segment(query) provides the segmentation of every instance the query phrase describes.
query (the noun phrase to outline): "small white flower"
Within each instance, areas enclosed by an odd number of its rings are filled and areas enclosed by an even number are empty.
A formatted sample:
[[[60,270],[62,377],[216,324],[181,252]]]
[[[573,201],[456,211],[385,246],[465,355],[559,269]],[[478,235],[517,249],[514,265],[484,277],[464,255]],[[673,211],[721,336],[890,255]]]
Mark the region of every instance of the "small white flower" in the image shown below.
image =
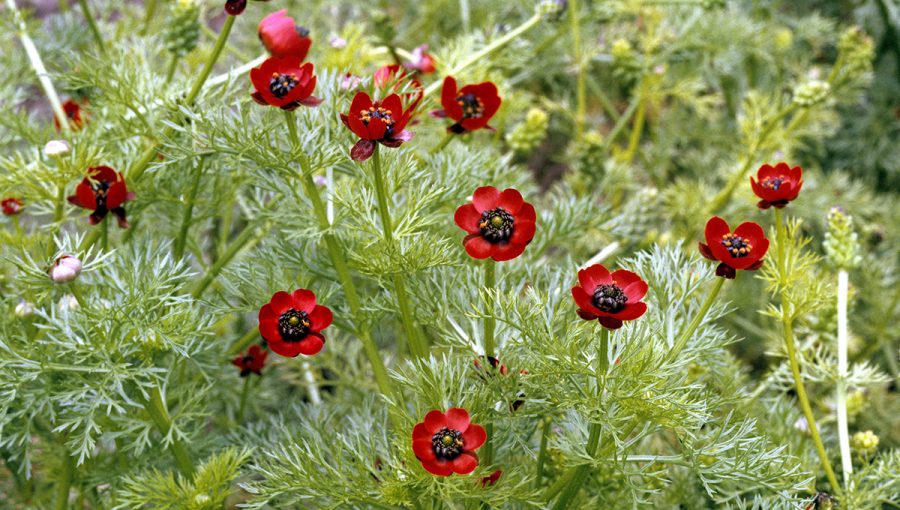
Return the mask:
[[[47,157],[54,158],[64,156],[70,152],[70,147],[68,143],[64,140],[50,140],[44,147],[44,152]]]
[[[318,186],[322,187],[327,186],[328,182],[328,179],[324,176],[320,176],[320,175],[314,177],[314,183]]]
[[[793,426],[797,430],[803,433],[808,434],[810,431],[808,422],[806,418],[801,416],[795,422]]]
[[[24,318],[29,316],[34,313],[34,306],[32,303],[22,300],[16,305],[15,310],[15,314],[17,317]]]
[[[347,41],[339,36],[333,34],[329,41],[332,48],[338,49],[342,49],[346,47]]]
[[[82,269],[82,263],[80,259],[70,255],[64,255],[56,259],[48,274],[51,280],[57,283],[63,283],[72,281],[78,277]]]

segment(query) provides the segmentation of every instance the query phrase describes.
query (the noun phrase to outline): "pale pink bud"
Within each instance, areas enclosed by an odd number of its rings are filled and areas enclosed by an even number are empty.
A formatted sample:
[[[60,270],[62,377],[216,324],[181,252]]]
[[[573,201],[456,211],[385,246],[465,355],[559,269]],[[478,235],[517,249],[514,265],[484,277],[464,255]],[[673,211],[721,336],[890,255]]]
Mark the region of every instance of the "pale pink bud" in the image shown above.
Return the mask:
[[[49,272],[50,279],[57,283],[63,283],[72,281],[78,277],[82,269],[82,263],[80,259],[70,255],[64,255],[56,259]]]
[[[68,154],[70,150],[69,144],[64,140],[50,140],[44,147],[44,152],[46,156],[51,158],[56,157],[62,156]]]

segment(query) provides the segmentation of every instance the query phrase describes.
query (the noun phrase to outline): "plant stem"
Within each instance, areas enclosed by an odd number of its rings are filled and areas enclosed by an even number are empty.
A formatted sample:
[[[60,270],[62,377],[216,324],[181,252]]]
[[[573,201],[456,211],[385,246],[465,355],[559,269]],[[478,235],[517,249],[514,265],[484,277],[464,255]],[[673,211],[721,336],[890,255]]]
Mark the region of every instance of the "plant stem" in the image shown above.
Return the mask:
[[[94,18],[87,4],[87,0],[78,0],[81,9],[84,17],[88,25],[98,47],[102,54],[106,52],[105,44],[103,38]]]
[[[99,226],[100,232],[100,246],[103,251],[108,251],[108,233],[110,218],[106,218],[101,221]]]
[[[244,248],[250,249],[256,245],[265,235],[269,231],[270,224],[267,220],[261,228],[259,232],[255,231],[257,226],[255,222],[250,222],[236,238],[229,245],[224,252],[207,271],[201,280],[196,285],[191,294],[196,299],[200,297],[208,286],[212,283],[223,268]],[[272,209],[280,197],[275,197],[266,207],[266,209]]]
[[[157,427],[164,436],[168,436],[172,427],[172,421],[170,417],[158,386],[154,386],[151,392],[151,396],[149,401],[145,402],[144,407]],[[184,477],[192,479],[194,475],[194,466],[184,446],[179,438],[173,434],[169,444],[169,448],[176,462],[177,467]]]
[[[608,353],[609,349],[609,331],[606,327],[601,327],[600,346],[599,361],[600,365],[599,370],[599,378],[605,378],[609,368],[609,357]],[[598,385],[602,382],[598,380]]]
[[[150,146],[147,147],[132,167],[127,178],[132,182],[138,181],[151,162],[158,156],[159,141],[153,141]],[[167,127],[164,131],[164,135],[167,136],[171,133],[170,128]]]
[[[484,351],[486,356],[495,356],[495,347],[494,343],[495,333],[495,320],[492,314],[488,314],[483,321],[483,331]],[[496,262],[491,259],[487,259],[485,263],[484,278],[484,287],[486,292],[492,293],[496,285]]]
[[[631,133],[629,139],[629,143],[623,158],[626,162],[630,162],[633,158],[636,152],[643,129],[647,102],[643,97],[639,96],[636,100],[638,104]]]
[[[429,150],[429,154],[433,155],[440,152],[454,139],[456,135],[452,132],[448,131],[439,143],[433,147]]]
[[[673,347],[665,361],[670,362],[674,360],[686,346],[688,341],[699,326],[711,307],[722,287],[726,278],[717,276],[717,280],[712,290],[708,295],[701,308],[694,317],[691,322],[674,343]]]
[[[192,88],[185,99],[185,103],[189,105],[193,103],[202,88],[224,48],[231,30],[236,20],[237,16],[227,16],[226,20],[219,34],[212,52],[204,67],[198,76]]]
[[[413,314],[411,309],[403,275],[399,273],[393,273],[394,290],[396,295],[402,323],[409,345],[411,354],[417,358],[427,356],[427,348],[415,325]],[[377,144],[372,158],[373,162],[372,167],[380,218],[383,230],[384,240],[390,251],[395,252],[396,242],[394,235],[392,221],[388,207],[389,196],[384,179],[380,153]],[[396,250],[395,256],[399,256],[399,250]]]
[[[576,83],[576,93],[575,138],[576,144],[582,138],[586,121],[586,74],[585,55],[583,55],[580,25],[580,12],[578,0],[569,0],[569,9],[570,27],[572,34],[572,54],[576,61],[577,76]]]
[[[77,285],[75,281],[72,281],[69,285],[69,289],[75,298],[79,306],[83,310],[87,310],[86,302],[85,302]]]
[[[312,204],[330,257],[345,294],[351,313],[356,317],[362,317],[362,308],[360,298],[348,268],[343,249],[337,238],[333,235],[325,206],[313,180],[308,160],[304,155],[300,160],[302,168],[300,179],[305,193]],[[379,389],[383,395],[390,396],[394,394],[384,363],[368,329],[364,327],[358,327],[355,332],[363,345],[365,354],[372,368]],[[292,142],[295,146],[299,147],[300,143],[293,116],[290,112],[284,112]]]
[[[170,58],[166,73],[165,82],[167,85],[171,82],[173,78],[178,65],[179,59],[178,55],[173,53]]]
[[[775,207],[778,264],[782,290],[781,294],[782,320],[786,349],[798,399],[808,424],[809,430],[824,470],[833,491],[839,494],[842,492],[842,488],[838,483],[817,427],[814,414],[803,382],[797,355],[793,331],[793,316],[788,311],[789,302],[787,292],[786,257],[784,251],[786,239],[781,209]]]
[[[555,510],[567,509],[582,487],[592,468],[591,464],[582,464],[575,468],[570,477],[566,485],[553,508]],[[596,456],[602,430],[602,424],[593,422],[590,426],[587,446],[586,451],[592,458]]]
[[[236,416],[236,420],[238,427],[243,421],[248,397],[250,390],[250,385],[252,374],[248,374],[244,379],[243,387],[242,389],[238,411]]]
[[[201,157],[196,166],[192,182],[185,203],[179,234],[174,245],[174,255],[177,260],[183,258],[186,243],[186,239],[191,223],[194,205],[201,180],[205,158]]]
[[[461,71],[484,58],[493,52],[499,49],[540,23],[542,18],[540,13],[536,12],[532,17],[527,20],[522,24],[491,43],[477,52],[471,54],[468,58],[446,73],[446,75],[453,75]],[[426,88],[423,93],[423,97],[427,97],[441,88],[444,81],[440,80],[433,83]]]
[[[236,355],[242,353],[252,342],[259,334],[258,328],[255,327],[250,329],[240,338],[234,343],[228,351],[230,355]]]
[[[844,484],[849,485],[852,472],[852,459],[850,450],[848,420],[846,403],[847,385],[849,337],[847,319],[849,277],[846,269],[839,269],[838,274],[837,315],[838,371],[838,378],[836,392],[836,404],[839,440]]]
[[[56,510],[65,510],[69,508],[69,496],[74,473],[76,467],[75,462],[68,449],[63,446],[62,469],[61,477],[58,483],[57,489]]]
[[[536,465],[535,481],[534,485],[535,489],[539,489],[542,483],[543,469],[546,461],[547,447],[550,431],[551,433],[552,421],[549,416],[542,419],[543,423],[541,430],[541,437],[539,450]]]
[[[68,118],[63,109],[55,88],[49,77],[50,76],[33,41],[27,33],[27,26],[21,14],[16,5],[15,0],[6,0],[7,8],[13,13],[18,30],[19,37],[31,65],[45,94],[63,133],[70,130]]]
[[[150,25],[154,16],[156,10],[157,4],[157,0],[146,0],[144,3],[145,14],[141,31],[140,30],[140,35],[144,36],[148,33]]]
[[[310,402],[314,405],[317,405],[321,403],[321,398],[318,390],[318,386],[313,373],[309,361],[303,361],[302,368],[304,377],[306,384]]]

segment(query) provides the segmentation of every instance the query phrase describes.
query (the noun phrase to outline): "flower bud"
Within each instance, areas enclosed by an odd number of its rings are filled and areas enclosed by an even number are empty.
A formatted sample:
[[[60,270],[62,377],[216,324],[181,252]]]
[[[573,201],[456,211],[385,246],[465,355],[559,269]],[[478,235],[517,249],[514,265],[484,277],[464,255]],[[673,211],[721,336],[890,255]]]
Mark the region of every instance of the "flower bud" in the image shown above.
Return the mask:
[[[2,213],[7,216],[13,216],[19,214],[24,206],[21,200],[15,197],[9,197],[0,201],[0,207],[2,207]]]
[[[804,417],[800,416],[795,422],[793,428],[805,434],[809,434],[810,432],[808,420]]]
[[[802,107],[809,107],[822,102],[827,98],[831,90],[829,83],[821,80],[811,80],[795,87],[793,101],[798,105]]]
[[[52,140],[45,144],[44,149],[44,153],[47,157],[54,158],[64,156],[70,152],[70,147],[68,143],[64,140]]]
[[[851,439],[851,445],[853,449],[864,455],[872,455],[876,450],[879,443],[879,438],[870,430],[855,433]]]
[[[63,283],[72,281],[78,277],[82,269],[82,263],[80,259],[70,255],[63,255],[55,260],[54,264],[49,271],[49,275],[51,280],[57,283]]]
[[[828,216],[828,230],[823,244],[827,260],[835,267],[846,270],[856,266],[860,263],[859,246],[858,237],[853,228],[853,219],[841,207],[833,207]]]
[[[20,318],[24,318],[30,316],[34,313],[34,306],[32,303],[22,300],[15,306],[15,315]]]

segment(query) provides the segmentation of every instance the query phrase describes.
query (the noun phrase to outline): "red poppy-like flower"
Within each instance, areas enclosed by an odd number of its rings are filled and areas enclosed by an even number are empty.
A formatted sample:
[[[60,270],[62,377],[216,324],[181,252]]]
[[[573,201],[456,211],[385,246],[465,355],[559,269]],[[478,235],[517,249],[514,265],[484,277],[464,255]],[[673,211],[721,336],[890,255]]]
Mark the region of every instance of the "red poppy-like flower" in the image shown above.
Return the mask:
[[[339,115],[342,121],[360,140],[351,149],[350,154],[353,161],[364,161],[373,155],[377,143],[393,148],[399,147],[402,143],[411,139],[414,133],[404,130],[420,99],[421,95],[408,107],[404,110],[400,96],[396,94],[391,94],[381,101],[373,101],[366,92],[360,91],[354,96],[348,113]]]
[[[258,36],[273,58],[281,58],[293,56],[299,58],[301,62],[306,58],[312,42],[307,29],[296,24],[294,19],[286,14],[287,11],[283,9],[270,14],[263,18],[258,27]]]
[[[474,193],[472,203],[463,205],[457,209],[454,218],[457,225],[468,233],[463,242],[468,255],[476,259],[484,259],[489,257],[496,261],[510,260],[519,256],[534,237],[536,229],[536,215],[534,207],[525,201],[517,190],[509,188],[500,193],[494,186],[479,187]]]
[[[262,376],[261,371],[265,364],[266,359],[269,352],[257,345],[252,345],[245,354],[236,356],[231,363],[240,369],[240,377],[245,377],[252,373]]]
[[[22,201],[15,197],[9,197],[4,199],[0,202],[0,206],[4,215],[10,216],[19,214],[23,207]]]
[[[648,292],[648,285],[635,273],[622,269],[611,272],[604,265],[596,264],[578,271],[579,285],[572,288],[572,295],[579,308],[578,315],[585,320],[598,320],[601,325],[609,329],[617,329],[623,326],[623,321],[634,320],[642,316],[647,310],[647,305],[641,300]]]
[[[478,456],[473,452],[483,445],[487,438],[485,430],[479,425],[471,424],[468,412],[460,408],[451,408],[445,413],[438,410],[432,410],[425,417],[423,422],[417,424],[412,431],[412,447],[416,456],[427,471],[437,476],[448,476],[453,473],[469,474],[478,466]]]
[[[458,90],[457,81],[449,75],[444,81],[441,96],[441,102],[444,109],[431,112],[434,117],[448,117],[457,122],[449,127],[448,131],[459,134],[484,128],[493,129],[487,124],[500,108],[501,102],[496,85],[491,82],[486,82],[465,86]]]
[[[94,211],[89,217],[89,224],[95,225],[101,222],[111,211],[117,218],[118,225],[122,228],[129,228],[123,203],[135,199],[135,194],[128,191],[124,177],[113,169],[107,166],[89,167],[88,174],[76,188],[75,195],[67,197],[68,201],[77,206]]]
[[[492,486],[499,480],[502,475],[502,470],[497,470],[489,475],[481,478],[480,481],[481,487],[483,488],[489,485]]]
[[[498,358],[491,356],[483,356],[486,360],[492,369],[497,371],[501,375],[507,375],[508,370],[505,364],[501,364]],[[476,357],[474,360],[474,364],[477,370],[479,370],[479,375],[493,375],[493,373],[488,371]]]
[[[247,0],[226,0],[224,8],[225,12],[229,15],[233,16],[237,16],[243,13],[245,9],[247,4]],[[266,2],[270,0],[257,0],[255,1]]]
[[[426,75],[434,73],[436,69],[433,56],[427,52],[428,48],[426,43],[415,48],[411,53],[413,58],[409,61],[404,62],[404,67]]]
[[[756,181],[751,175],[750,180],[754,194],[761,199],[757,205],[760,209],[767,209],[771,207],[782,208],[797,197],[803,185],[802,176],[802,168],[798,166],[791,168],[787,163],[782,162],[773,167],[766,163],[758,169]]]
[[[716,270],[716,275],[730,279],[734,279],[736,275],[736,270],[757,270],[763,265],[763,258],[769,248],[769,243],[761,226],[754,222],[744,222],[733,233],[725,220],[717,216],[708,221],[705,228],[705,236],[706,244],[699,242],[699,250],[705,258],[720,262]]]
[[[312,95],[317,81],[312,63],[302,63],[302,58],[295,56],[281,58],[274,57],[267,59],[257,68],[251,69],[250,78],[256,91],[250,95],[258,104],[274,106],[290,111],[302,106],[314,107],[321,103],[320,99]]]
[[[316,304],[316,296],[311,290],[299,289],[290,294],[282,291],[276,292],[268,303],[261,308],[259,314],[259,330],[271,350],[277,354],[287,357],[295,357],[299,354],[310,356],[316,354],[322,349],[325,339],[320,332],[332,324],[333,317],[332,312],[327,307]]]
[[[86,120],[86,116],[82,109],[82,104],[72,99],[67,99],[62,105],[63,112],[65,113],[69,127],[73,130],[77,130],[83,127]],[[62,129],[58,119],[54,116],[54,124],[58,132]]]

